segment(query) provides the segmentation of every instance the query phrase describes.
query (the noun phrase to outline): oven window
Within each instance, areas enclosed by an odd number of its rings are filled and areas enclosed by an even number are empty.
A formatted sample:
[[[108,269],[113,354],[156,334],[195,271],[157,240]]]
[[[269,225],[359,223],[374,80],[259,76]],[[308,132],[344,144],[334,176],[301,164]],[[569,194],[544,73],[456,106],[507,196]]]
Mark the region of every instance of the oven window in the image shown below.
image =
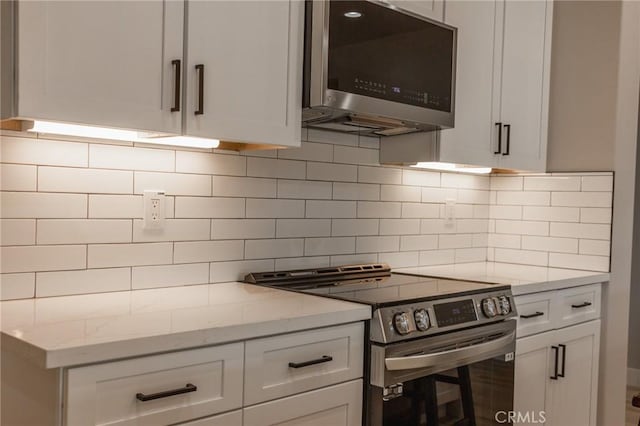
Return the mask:
[[[454,35],[453,31],[430,22],[370,2],[334,0],[330,4],[328,67],[328,88],[341,91],[447,112],[451,112],[452,70]]]
[[[513,392],[514,362],[503,362],[504,357],[486,360],[403,383],[403,395],[383,402],[383,426],[464,425],[488,426],[497,424],[496,413],[512,411],[513,403]],[[498,420],[505,420],[501,416]]]

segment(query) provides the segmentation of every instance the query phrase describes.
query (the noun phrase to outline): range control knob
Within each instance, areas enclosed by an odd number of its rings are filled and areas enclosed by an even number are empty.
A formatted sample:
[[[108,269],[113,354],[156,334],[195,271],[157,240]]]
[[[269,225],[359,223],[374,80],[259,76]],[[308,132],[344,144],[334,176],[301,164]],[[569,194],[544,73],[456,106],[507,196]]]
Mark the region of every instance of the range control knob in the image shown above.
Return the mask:
[[[511,311],[511,305],[509,299],[505,296],[500,296],[498,299],[499,306],[499,310],[501,315],[506,315],[510,313]]]
[[[405,312],[401,312],[403,313],[398,313],[394,315],[394,325],[396,330],[400,335],[404,335],[408,334],[411,330],[409,314]]]
[[[488,318],[492,318],[498,315],[498,307],[496,303],[496,300],[492,298],[487,298],[483,300],[482,301],[482,310],[484,315]]]
[[[426,331],[430,326],[430,321],[429,316],[426,310],[424,309],[417,309],[414,313],[414,317],[417,329],[420,331]]]

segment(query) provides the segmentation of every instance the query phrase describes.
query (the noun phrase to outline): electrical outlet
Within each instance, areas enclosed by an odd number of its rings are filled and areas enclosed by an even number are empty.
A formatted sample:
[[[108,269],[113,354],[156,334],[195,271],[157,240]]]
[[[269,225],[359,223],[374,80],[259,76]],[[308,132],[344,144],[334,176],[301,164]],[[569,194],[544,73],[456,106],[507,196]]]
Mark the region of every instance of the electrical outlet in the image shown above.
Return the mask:
[[[157,190],[145,190],[143,198],[144,202],[144,218],[143,229],[154,229],[158,230],[164,228],[165,214],[165,192]]]
[[[445,201],[445,219],[447,223],[452,224],[454,223],[456,215],[456,200],[452,198],[447,198]]]

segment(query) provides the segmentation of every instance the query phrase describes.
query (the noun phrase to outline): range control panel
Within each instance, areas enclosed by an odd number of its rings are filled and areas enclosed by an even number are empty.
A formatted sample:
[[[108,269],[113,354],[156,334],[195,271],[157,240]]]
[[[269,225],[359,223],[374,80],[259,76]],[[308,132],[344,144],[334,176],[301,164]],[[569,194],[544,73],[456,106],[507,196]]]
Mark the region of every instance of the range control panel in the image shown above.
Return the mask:
[[[465,296],[452,297],[444,299],[384,307],[374,311],[371,332],[372,341],[380,343],[387,343],[405,340],[486,323],[501,321],[516,316],[516,310],[510,290],[504,290],[495,292],[474,294]]]

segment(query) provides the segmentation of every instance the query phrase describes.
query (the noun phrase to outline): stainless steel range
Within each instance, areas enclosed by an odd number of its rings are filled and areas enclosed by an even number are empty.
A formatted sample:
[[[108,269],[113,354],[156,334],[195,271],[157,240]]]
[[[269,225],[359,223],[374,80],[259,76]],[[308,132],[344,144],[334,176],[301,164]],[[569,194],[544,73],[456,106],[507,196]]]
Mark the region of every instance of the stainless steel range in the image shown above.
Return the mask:
[[[387,264],[367,264],[288,271],[252,273],[245,277],[246,282],[335,298],[371,305],[373,314],[369,326],[365,402],[364,423],[372,426],[453,425],[495,425],[498,413],[512,411],[515,338],[515,308],[509,286],[433,278],[393,273]]]

